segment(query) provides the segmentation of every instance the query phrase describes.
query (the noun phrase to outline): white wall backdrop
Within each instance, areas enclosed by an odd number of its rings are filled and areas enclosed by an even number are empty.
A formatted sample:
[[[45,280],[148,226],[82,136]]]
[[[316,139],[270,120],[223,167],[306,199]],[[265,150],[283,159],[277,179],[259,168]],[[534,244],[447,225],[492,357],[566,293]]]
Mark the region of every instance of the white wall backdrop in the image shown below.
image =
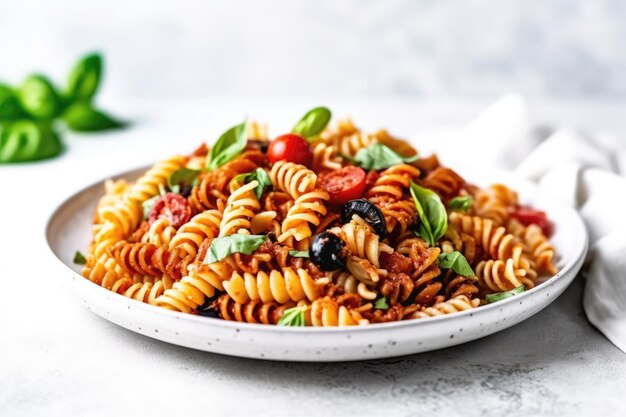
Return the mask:
[[[434,96],[440,95],[493,96],[513,90],[532,96],[583,97],[618,99],[626,98],[626,4],[625,0],[553,1],[501,0],[425,1],[341,1],[325,0],[291,1],[171,1],[1,0],[0,5],[0,80],[17,82],[30,70],[40,70],[61,79],[75,58],[83,52],[95,49],[104,51],[108,66],[106,96],[194,96],[377,95]]]

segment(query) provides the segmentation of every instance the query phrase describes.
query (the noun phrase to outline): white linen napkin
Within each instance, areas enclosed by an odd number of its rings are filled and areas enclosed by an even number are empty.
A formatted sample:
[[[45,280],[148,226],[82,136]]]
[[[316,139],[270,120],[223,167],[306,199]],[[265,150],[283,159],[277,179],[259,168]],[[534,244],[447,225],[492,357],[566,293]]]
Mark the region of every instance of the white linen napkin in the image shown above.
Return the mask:
[[[482,165],[511,170],[527,179],[537,183],[539,187],[577,209],[586,224],[590,239],[590,248],[584,274],[587,280],[584,295],[584,308],[588,318],[604,335],[620,349],[626,351],[626,141],[607,135],[584,135],[572,129],[558,130],[543,141],[530,134],[531,130],[524,101],[519,96],[509,95],[499,100],[469,125],[459,140],[460,148],[455,145],[454,152],[442,150],[446,161],[453,160],[461,166],[467,165],[467,156],[479,153]]]

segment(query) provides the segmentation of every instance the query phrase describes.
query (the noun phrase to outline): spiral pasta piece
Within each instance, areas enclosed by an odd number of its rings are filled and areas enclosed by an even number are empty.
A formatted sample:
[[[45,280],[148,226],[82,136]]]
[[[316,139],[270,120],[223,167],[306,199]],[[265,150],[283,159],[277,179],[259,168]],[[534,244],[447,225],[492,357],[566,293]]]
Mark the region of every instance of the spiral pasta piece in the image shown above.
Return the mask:
[[[513,191],[504,185],[500,184],[494,184],[488,188],[477,190],[475,194],[473,207],[476,214],[494,221],[498,225],[502,225],[508,219],[510,210],[518,205],[518,198],[517,193]]]
[[[522,240],[524,246],[524,250],[532,259],[538,271],[547,273],[553,275],[557,273],[557,269],[554,265],[553,260],[555,251],[554,246],[550,243],[540,227],[534,223],[526,227],[513,218],[508,222],[507,227],[511,232]]]
[[[447,200],[457,195],[465,183],[464,179],[461,177],[454,171],[448,168],[442,167],[438,167],[427,175],[422,182],[422,186],[430,189],[434,191],[445,200]]]
[[[169,245],[173,237],[176,233],[176,229],[170,225],[168,220],[164,218],[159,218],[150,226],[148,232],[142,237],[141,242],[146,243],[150,243],[157,246]]]
[[[335,227],[329,230],[329,231],[337,236],[345,242],[348,249],[355,256],[366,259],[378,269],[380,266],[379,257],[382,250],[390,253],[394,250],[387,245],[379,243],[379,236],[366,227],[351,222],[339,227]]]
[[[297,241],[301,241],[312,236],[312,231],[310,225],[317,226],[320,224],[320,217],[326,215],[327,211],[324,202],[328,200],[330,195],[325,191],[320,189],[316,189],[312,191],[302,195],[295,200],[287,215],[283,221],[281,234],[278,238],[278,242],[284,242],[292,235]]]
[[[288,267],[281,271],[273,270],[269,273],[260,271],[255,275],[249,273],[239,274],[234,272],[230,279],[222,283],[225,290],[237,303],[244,304],[252,300],[266,302],[275,301],[281,304],[291,301],[297,302],[306,299],[312,301],[320,297],[322,293],[322,286],[330,281],[325,278],[314,280],[306,270],[302,269],[296,271]]]
[[[195,310],[205,302],[206,298],[212,298],[215,294],[217,289],[219,292],[224,290],[222,282],[230,277],[232,273],[232,269],[226,262],[216,262],[208,265],[191,265],[189,268],[189,273],[174,284],[155,300],[156,305],[167,308],[171,310],[189,313]]]
[[[254,171],[258,167],[265,165],[266,161],[266,157],[262,152],[250,150],[245,152],[240,156],[228,162],[221,167],[214,171],[205,173],[201,177],[200,182],[197,186],[193,187],[191,194],[188,198],[188,204],[198,212],[201,212],[208,209],[215,209],[223,212],[226,206],[229,194],[229,185],[233,178],[237,175]]]
[[[131,275],[140,274],[138,275],[160,276],[161,272],[152,261],[155,254],[158,248],[154,245],[149,243],[130,243],[122,241],[117,243],[110,251],[118,264],[127,272]]]
[[[175,171],[186,166],[187,159],[182,156],[177,156],[157,163],[151,168],[131,186],[124,196],[129,202],[142,204],[145,200],[159,194],[159,187],[165,187],[170,176]]]
[[[482,261],[477,265],[475,273],[479,279],[480,285],[489,290],[497,292],[508,291],[520,286],[525,285],[531,288],[535,285],[532,281],[523,280],[527,272],[523,269],[515,269],[513,259],[507,259],[506,261],[498,260],[494,260]]]
[[[528,261],[523,256],[523,246],[515,236],[507,232],[505,227],[496,227],[492,220],[483,218],[476,216],[471,216],[455,212],[449,214],[449,220],[452,225],[462,232],[473,236],[485,253],[493,259],[504,261],[513,257],[515,268],[525,267],[529,267]]]
[[[418,178],[420,173],[419,169],[411,165],[405,164],[399,164],[383,171],[370,189],[366,192],[365,197],[372,202],[375,203],[381,200],[390,199],[394,201],[401,200],[405,191],[409,190],[410,180]]]
[[[220,317],[225,320],[252,323],[273,324],[277,324],[279,320],[287,309],[293,307],[291,303],[280,305],[274,302],[264,303],[260,301],[252,301],[242,304],[237,302],[227,294],[219,297],[215,303],[215,307],[219,313]]]
[[[219,236],[226,236],[238,233],[250,233],[251,225],[251,221],[260,208],[260,204],[252,190],[258,186],[259,182],[255,180],[243,185],[233,192],[228,198],[227,205],[224,211],[220,226]]]
[[[318,327],[326,327],[345,326],[362,325],[369,324],[369,321],[363,317],[361,313],[356,309],[342,305],[335,300],[329,297],[324,297],[311,302],[310,311],[307,311],[306,318],[307,324]]]
[[[405,233],[409,228],[417,223],[417,210],[415,204],[412,200],[407,198],[399,201],[389,200],[379,200],[376,204],[381,210],[385,218],[388,233],[397,232],[399,235]]]
[[[477,307],[479,304],[479,299],[474,299],[470,300],[467,296],[462,295],[444,302],[438,303],[431,307],[426,307],[421,310],[414,313],[412,318],[423,318],[439,316],[467,310]]]
[[[129,185],[125,179],[115,180],[110,179],[105,181],[105,194],[99,199],[94,220],[94,224],[100,223],[102,221],[99,217],[98,213],[98,209],[109,206],[113,206],[123,200],[123,196]]]
[[[343,166],[343,158],[338,155],[337,148],[333,145],[328,145],[322,142],[318,142],[312,146],[313,150],[313,160],[312,167],[315,172],[331,171],[341,169]]]
[[[274,187],[289,194],[293,199],[297,199],[302,196],[313,191],[315,188],[317,180],[317,175],[312,171],[305,167],[305,166],[282,160],[275,163],[272,168],[270,174]]]
[[[150,280],[136,281],[127,288],[121,292],[122,295],[142,302],[154,305],[158,297],[163,294],[164,291],[171,286],[171,281],[164,279],[157,280]]]
[[[373,300],[377,298],[377,293],[368,288],[367,283],[362,282],[353,275],[348,272],[336,271],[330,274],[333,283],[340,286],[344,289],[346,293],[358,294],[362,298],[366,300]]]
[[[412,263],[411,277],[414,283],[415,303],[422,305],[429,305],[439,301],[439,294],[444,285],[438,278],[441,274],[441,270],[437,264],[438,257],[442,250],[437,247],[430,247],[420,238],[410,238],[402,241],[396,249],[398,253],[409,257]]]
[[[103,227],[109,237],[115,234],[119,240],[124,239],[132,233],[135,228],[140,224],[143,215],[141,205],[137,203],[129,202],[120,202],[112,206],[105,206],[98,209],[98,217],[102,220],[102,224],[109,224]],[[93,237],[97,244],[102,236],[98,232]]]
[[[217,210],[207,210],[195,216],[187,223],[180,227],[169,243],[170,250],[177,249],[188,255],[195,257],[201,244],[207,239],[216,237],[219,234],[220,226],[223,216],[221,212]]]
[[[356,132],[348,136],[343,136],[338,138],[336,145],[340,154],[349,157],[354,157],[359,150],[367,147],[373,143],[378,141],[376,137],[362,132]]]

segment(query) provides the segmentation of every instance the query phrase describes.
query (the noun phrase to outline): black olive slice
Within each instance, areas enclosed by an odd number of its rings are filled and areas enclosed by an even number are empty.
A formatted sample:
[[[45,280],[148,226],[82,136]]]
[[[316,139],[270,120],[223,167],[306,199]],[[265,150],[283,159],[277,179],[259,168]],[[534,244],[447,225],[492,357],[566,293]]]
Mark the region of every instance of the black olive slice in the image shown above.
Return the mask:
[[[326,231],[316,235],[312,242],[309,253],[311,261],[323,271],[333,271],[344,267],[346,258],[345,249],[346,245],[344,241],[332,233]]]
[[[387,233],[387,225],[382,211],[372,203],[364,199],[356,199],[350,201],[343,205],[341,215],[343,224],[349,222],[354,214],[356,214],[363,218],[374,230],[381,239],[385,237]]]

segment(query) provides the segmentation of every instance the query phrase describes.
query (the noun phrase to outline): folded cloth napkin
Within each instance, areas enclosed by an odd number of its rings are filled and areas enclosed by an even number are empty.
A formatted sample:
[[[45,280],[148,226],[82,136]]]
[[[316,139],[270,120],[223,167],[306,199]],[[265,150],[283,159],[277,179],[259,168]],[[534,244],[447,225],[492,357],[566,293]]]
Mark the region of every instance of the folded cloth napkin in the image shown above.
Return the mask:
[[[620,349],[626,353],[626,141],[604,134],[585,135],[573,130],[557,130],[543,141],[532,135],[524,101],[519,96],[509,95],[499,100],[469,125],[452,152],[440,151],[447,162],[452,158],[456,166],[468,165],[466,155],[476,155],[478,149],[481,165],[511,170],[523,177],[534,182],[541,188],[575,208],[584,220],[590,237],[590,249],[584,272],[587,281],[584,294],[584,309],[589,320],[612,342]]]

